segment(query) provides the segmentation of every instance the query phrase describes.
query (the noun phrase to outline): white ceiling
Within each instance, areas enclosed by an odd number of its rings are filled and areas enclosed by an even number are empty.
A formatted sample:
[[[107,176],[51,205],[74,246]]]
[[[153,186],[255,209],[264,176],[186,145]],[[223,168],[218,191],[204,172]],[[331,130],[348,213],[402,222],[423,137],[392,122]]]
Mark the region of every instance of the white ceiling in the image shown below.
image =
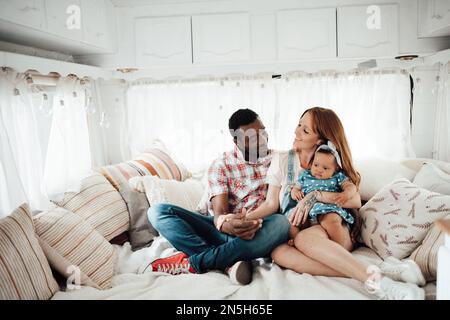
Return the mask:
[[[110,0],[114,6],[119,7],[132,7],[146,5],[156,5],[167,4],[186,3],[211,2],[211,0]],[[231,1],[229,0],[213,0],[216,1]]]

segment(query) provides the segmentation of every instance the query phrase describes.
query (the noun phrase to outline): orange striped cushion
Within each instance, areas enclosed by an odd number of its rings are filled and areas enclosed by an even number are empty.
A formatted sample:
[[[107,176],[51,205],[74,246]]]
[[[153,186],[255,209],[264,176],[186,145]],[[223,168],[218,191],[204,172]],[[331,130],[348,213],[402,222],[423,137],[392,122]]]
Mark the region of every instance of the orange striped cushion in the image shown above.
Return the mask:
[[[0,300],[13,299],[24,299],[28,300],[47,299],[51,298],[59,289],[58,285],[53,277],[50,267],[35,235],[32,217],[27,204],[23,204],[10,215],[0,220]]]
[[[104,289],[110,287],[114,269],[114,265],[116,254],[113,247],[106,239],[79,216],[61,207],[57,207],[49,211],[44,212],[38,215],[34,218],[36,229],[36,233],[40,239],[41,245],[52,267],[68,278],[71,277],[71,284],[76,285],[86,285]],[[79,275],[78,280],[75,278]]]
[[[157,176],[162,179],[183,181],[191,176],[190,172],[180,163],[178,163],[165,151],[160,148],[151,148],[133,160],[99,168],[98,171],[104,175],[108,180],[117,190],[126,189],[128,186],[128,181],[131,177],[150,175]]]
[[[66,209],[79,215],[103,236],[109,240],[129,229],[129,214],[125,203],[121,196],[105,178],[105,177],[98,173],[94,174],[82,180],[80,192],[76,193],[66,193],[61,201],[55,203]]]

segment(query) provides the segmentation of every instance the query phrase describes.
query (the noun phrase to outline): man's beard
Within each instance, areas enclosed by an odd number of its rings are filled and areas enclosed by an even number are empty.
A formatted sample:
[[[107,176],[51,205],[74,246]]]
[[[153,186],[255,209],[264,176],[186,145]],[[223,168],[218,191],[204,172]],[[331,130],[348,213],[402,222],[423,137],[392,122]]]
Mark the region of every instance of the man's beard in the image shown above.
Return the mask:
[[[260,145],[257,147],[253,147],[246,149],[244,154],[245,160],[251,162],[256,163],[259,159],[267,156],[268,154],[268,148],[267,143],[263,143],[265,144]]]

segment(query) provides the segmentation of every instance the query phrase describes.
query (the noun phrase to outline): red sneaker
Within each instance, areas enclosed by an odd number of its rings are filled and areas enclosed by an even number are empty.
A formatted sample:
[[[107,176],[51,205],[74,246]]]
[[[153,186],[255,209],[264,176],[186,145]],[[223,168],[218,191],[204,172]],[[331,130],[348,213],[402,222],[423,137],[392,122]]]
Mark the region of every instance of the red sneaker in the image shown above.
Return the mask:
[[[197,273],[192,267],[189,262],[187,254],[181,252],[166,258],[160,258],[155,260],[148,265],[143,272],[145,272],[147,268],[151,266],[153,272],[163,272],[168,273],[174,275],[180,274]]]

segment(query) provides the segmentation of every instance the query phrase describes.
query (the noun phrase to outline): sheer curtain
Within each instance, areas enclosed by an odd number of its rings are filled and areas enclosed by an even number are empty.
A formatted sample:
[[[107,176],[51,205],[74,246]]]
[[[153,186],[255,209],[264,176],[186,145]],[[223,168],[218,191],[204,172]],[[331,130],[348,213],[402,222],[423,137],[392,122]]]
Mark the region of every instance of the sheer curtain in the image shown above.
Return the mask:
[[[286,80],[280,80],[277,86],[279,92],[280,128],[276,143],[281,149],[287,149],[292,145],[295,127],[303,111],[314,106],[319,106],[333,109],[342,121],[354,158],[373,157],[387,157],[391,158],[414,157],[410,136],[410,84],[408,72],[397,70],[393,71],[376,71],[337,73],[301,74]]]
[[[43,179],[46,195],[53,200],[57,200],[67,191],[79,191],[81,179],[90,173],[91,166],[91,158],[87,120],[85,107],[87,103],[85,91],[82,85],[81,80],[74,77],[59,78],[57,85],[53,101],[53,117],[48,145]]]
[[[251,108],[259,114],[269,133],[269,147],[276,149],[291,149],[294,136],[294,130],[303,111],[311,106],[320,106],[333,109],[342,120],[354,157],[359,158],[371,156],[397,158],[414,156],[410,138],[409,112],[410,108],[410,89],[409,76],[405,71],[397,70],[379,71],[338,73],[292,74],[283,79],[273,79],[265,77],[250,79],[230,79],[206,81],[190,81],[155,83],[142,81],[131,85],[127,92],[128,141],[132,156],[141,152],[151,145],[155,139],[162,140],[172,152],[193,170],[204,167],[222,152],[232,147],[232,141],[228,131],[228,119],[233,112],[240,108]]]
[[[45,208],[50,204],[42,192],[43,160],[36,118],[36,112],[32,102],[32,93],[24,75],[8,70],[2,70],[0,76],[0,141],[1,145],[0,166],[0,184],[1,192],[0,215],[7,215],[17,206],[26,201],[30,204],[31,208]]]
[[[450,162],[450,74],[450,62],[440,67],[439,85],[438,92],[437,108],[435,126],[433,158],[445,161]]]
[[[91,158],[92,162],[92,167],[99,167],[108,164],[108,145],[106,142],[106,138],[110,125],[107,117],[106,108],[103,104],[100,86],[100,80],[92,80],[86,87],[85,91],[87,95],[87,109],[86,107],[89,134]]]
[[[221,153],[233,147],[232,139],[228,129],[228,119],[234,111],[240,108],[251,108],[260,115],[270,134],[273,133],[275,117],[276,93],[271,87],[271,79],[261,78],[256,80],[239,79],[235,80],[209,81],[198,81],[171,83],[158,83],[142,82],[133,84],[127,91],[127,98],[128,138],[131,155],[135,156],[153,144],[156,139],[162,141],[170,151],[193,171],[202,169]]]

